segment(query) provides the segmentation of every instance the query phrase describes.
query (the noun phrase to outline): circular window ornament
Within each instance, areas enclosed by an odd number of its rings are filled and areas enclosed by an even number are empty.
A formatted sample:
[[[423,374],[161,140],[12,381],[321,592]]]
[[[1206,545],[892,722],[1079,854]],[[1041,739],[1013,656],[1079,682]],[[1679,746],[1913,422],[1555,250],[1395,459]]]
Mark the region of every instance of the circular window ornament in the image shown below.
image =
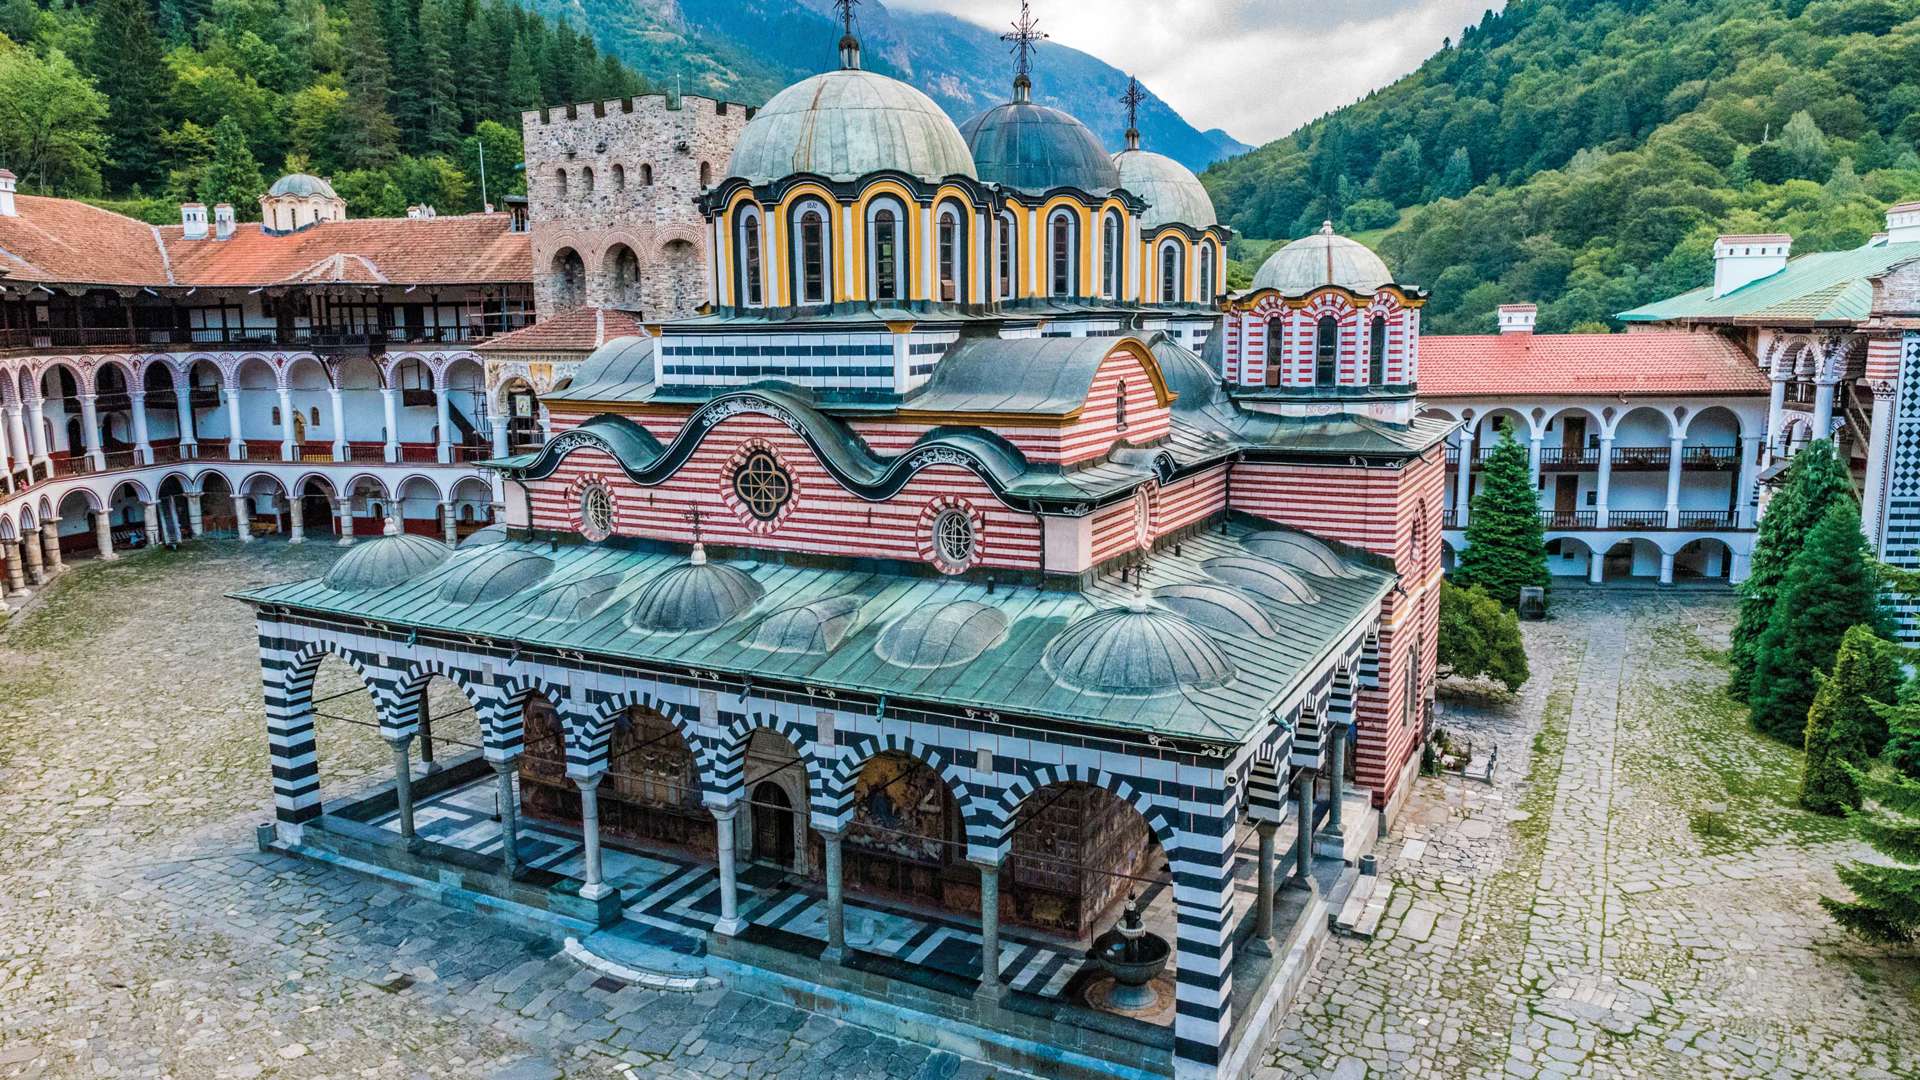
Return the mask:
[[[943,568],[953,571],[965,570],[973,561],[976,553],[976,534],[970,514],[960,509],[947,509],[936,518],[933,526],[934,556]]]
[[[582,493],[580,509],[582,533],[587,539],[595,542],[607,539],[613,532],[615,514],[612,498],[605,486],[600,484],[589,485]]]
[[[792,498],[793,491],[792,479],[770,452],[755,449],[738,467],[733,478],[734,492],[749,515],[758,521],[772,522]]]

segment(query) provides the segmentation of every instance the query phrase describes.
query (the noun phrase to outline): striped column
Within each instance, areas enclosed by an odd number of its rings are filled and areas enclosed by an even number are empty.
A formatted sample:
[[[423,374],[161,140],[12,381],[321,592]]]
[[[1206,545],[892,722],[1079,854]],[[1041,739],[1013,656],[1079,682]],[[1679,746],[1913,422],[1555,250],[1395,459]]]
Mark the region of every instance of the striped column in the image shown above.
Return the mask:
[[[1213,817],[1192,816],[1178,838],[1178,851],[1171,854],[1177,922],[1176,958],[1175,1076],[1215,1077],[1231,1031],[1232,939],[1228,913],[1233,884],[1231,868],[1234,842],[1230,807],[1219,807]]]
[[[276,833],[282,843],[297,844],[301,837],[301,826],[322,814],[317,769],[312,691],[317,665],[295,665],[293,656],[262,634],[260,640],[265,709],[276,818]]]

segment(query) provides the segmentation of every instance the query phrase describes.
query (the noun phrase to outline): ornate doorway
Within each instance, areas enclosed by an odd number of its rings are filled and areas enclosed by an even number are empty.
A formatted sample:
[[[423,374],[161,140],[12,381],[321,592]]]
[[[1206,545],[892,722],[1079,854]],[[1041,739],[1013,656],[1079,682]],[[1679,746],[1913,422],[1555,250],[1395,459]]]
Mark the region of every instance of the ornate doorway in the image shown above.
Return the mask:
[[[788,795],[780,785],[770,782],[762,782],[752,792],[752,857],[754,861],[774,864],[787,869],[793,866],[795,850],[795,833],[792,807]]]

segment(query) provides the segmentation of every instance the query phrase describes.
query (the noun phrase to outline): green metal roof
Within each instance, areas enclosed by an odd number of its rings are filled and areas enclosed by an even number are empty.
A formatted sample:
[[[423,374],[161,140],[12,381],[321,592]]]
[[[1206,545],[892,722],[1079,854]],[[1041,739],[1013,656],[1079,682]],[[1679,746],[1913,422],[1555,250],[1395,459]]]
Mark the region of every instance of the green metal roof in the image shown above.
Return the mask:
[[[1920,243],[1879,244],[1843,251],[1808,254],[1790,260],[1784,269],[1715,298],[1710,285],[1616,315],[1622,322],[1713,321],[1857,322],[1869,318],[1872,299],[1872,279],[1902,263],[1920,257]]]
[[[822,567],[740,559],[720,563],[750,575],[762,592],[747,611],[710,630],[648,632],[634,627],[634,603],[657,578],[688,566],[688,554],[661,546],[551,545],[522,540],[457,553],[449,562],[382,592],[342,593],[311,580],[235,593],[245,603],[301,614],[366,620],[400,631],[468,635],[506,646],[570,650],[598,657],[724,672],[756,680],[1072,721],[1105,728],[1237,743],[1257,733],[1270,714],[1354,632],[1371,620],[1396,578],[1384,559],[1342,548],[1345,577],[1311,577],[1317,603],[1279,605],[1217,580],[1204,566],[1219,559],[1258,559],[1242,541],[1276,531],[1236,519],[1225,527],[1183,539],[1179,555],[1163,549],[1145,567],[1144,589],[1206,585],[1264,613],[1273,633],[1256,634],[1234,621],[1186,622],[1224,655],[1230,669],[1217,684],[1181,685],[1156,693],[1128,695],[1079,688],[1055,678],[1041,661],[1051,643],[1079,621],[1134,604],[1135,586],[1104,577],[1082,591],[982,582],[856,566]],[[952,605],[970,632],[985,624],[978,611],[995,613],[985,647],[967,662],[926,664],[915,650],[911,666],[887,661],[879,639],[908,616]],[[518,547],[552,560],[554,568],[537,587],[460,604],[444,586],[478,558],[499,559],[502,546]],[[849,597],[855,608],[828,648],[769,648],[762,624],[798,607]],[[596,599],[571,620],[550,594],[579,581]],[[1155,604],[1165,619],[1186,619],[1172,606]]]
[[[944,355],[926,384],[908,396],[902,407],[918,411],[965,413],[999,413],[1064,416],[1085,406],[1100,364],[1115,350],[1113,338],[1085,337],[1004,339],[996,337],[964,339]]]

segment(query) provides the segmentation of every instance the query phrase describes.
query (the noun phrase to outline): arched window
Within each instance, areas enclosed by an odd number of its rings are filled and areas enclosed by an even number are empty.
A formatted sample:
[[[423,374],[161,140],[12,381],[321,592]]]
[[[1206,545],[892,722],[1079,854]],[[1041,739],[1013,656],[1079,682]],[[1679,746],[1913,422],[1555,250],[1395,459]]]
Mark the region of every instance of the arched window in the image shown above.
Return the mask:
[[[1015,232],[1011,215],[1003,215],[998,221],[998,294],[1001,299],[1010,299],[1014,297],[1015,275]]]
[[[1074,272],[1077,262],[1077,246],[1074,241],[1074,223],[1071,215],[1064,211],[1057,211],[1049,220],[1050,270],[1049,295],[1056,297],[1065,297],[1072,294],[1074,285]]]
[[[1339,323],[1333,316],[1323,316],[1318,322],[1316,337],[1316,363],[1315,386],[1337,386]]]
[[[594,177],[593,170],[589,167],[583,167],[581,170],[581,185],[583,194],[591,195],[594,190]]]
[[[561,198],[567,197],[569,193],[569,180],[565,169],[556,169],[554,176],[556,197]]]
[[[937,226],[937,256],[938,298],[946,302],[957,302],[962,299],[962,281],[964,274],[962,219],[951,204],[941,206]]]
[[[623,192],[626,188],[626,178],[624,166],[616,162],[611,169],[613,188],[615,192]]]
[[[1117,386],[1115,398],[1115,422],[1117,431],[1124,432],[1127,428],[1127,384],[1123,379]]]
[[[712,168],[711,163],[704,161],[700,163],[699,184],[704,188],[712,186]]]
[[[652,186],[654,182],[653,171],[651,165],[644,162],[641,166],[641,182],[643,186]]]
[[[1210,302],[1215,295],[1213,263],[1213,245],[1204,242],[1200,247],[1198,270],[1198,292],[1197,299],[1202,302]]]
[[[740,228],[739,257],[736,264],[741,268],[741,291],[744,302],[747,306],[761,306],[763,302],[761,227],[760,216],[757,211],[748,210],[743,215]]]
[[[802,209],[797,216],[798,302],[807,305],[819,305],[829,303],[828,282],[828,229],[824,209],[815,204]]]
[[[1110,211],[1105,217],[1102,241],[1102,295],[1112,299],[1118,296],[1119,286],[1121,251],[1121,231],[1119,214]]]
[[[1386,366],[1385,362],[1386,348],[1387,322],[1383,316],[1375,316],[1371,321],[1369,376],[1369,382],[1373,385],[1383,385],[1386,381]]]
[[[1266,328],[1265,354],[1266,366],[1266,386],[1280,386],[1283,380],[1284,368],[1284,320],[1277,316],[1270,319]]]
[[[1180,259],[1181,250],[1177,242],[1170,241],[1162,245],[1160,252],[1160,300],[1164,303],[1178,303],[1184,301],[1183,276],[1181,272]]]
[[[874,299],[892,301],[900,299],[899,217],[891,207],[883,206],[874,211],[871,221],[870,244]]]

